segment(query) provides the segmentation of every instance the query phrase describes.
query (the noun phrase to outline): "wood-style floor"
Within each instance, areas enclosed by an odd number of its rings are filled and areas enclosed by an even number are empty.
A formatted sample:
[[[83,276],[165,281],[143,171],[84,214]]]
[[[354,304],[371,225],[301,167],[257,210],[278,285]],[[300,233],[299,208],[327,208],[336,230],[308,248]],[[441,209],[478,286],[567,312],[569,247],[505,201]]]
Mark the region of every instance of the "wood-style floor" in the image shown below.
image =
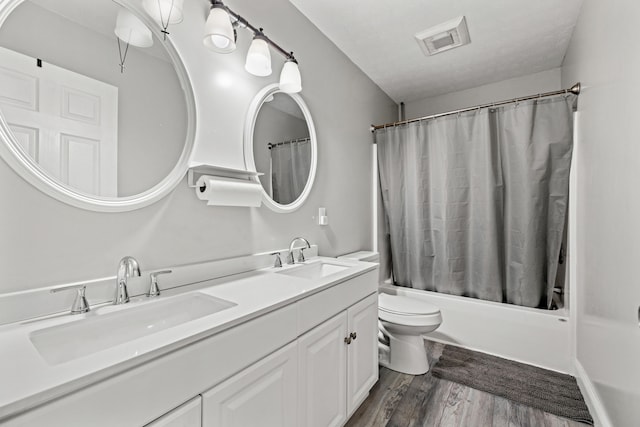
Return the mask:
[[[426,375],[416,376],[403,374],[381,367],[379,381],[372,389],[369,396],[348,422],[346,427],[410,427],[459,427],[581,427],[585,424],[563,418],[481,391],[449,381],[433,377],[429,371]],[[434,365],[442,353],[443,345],[435,342],[424,341],[430,358],[430,366]]]

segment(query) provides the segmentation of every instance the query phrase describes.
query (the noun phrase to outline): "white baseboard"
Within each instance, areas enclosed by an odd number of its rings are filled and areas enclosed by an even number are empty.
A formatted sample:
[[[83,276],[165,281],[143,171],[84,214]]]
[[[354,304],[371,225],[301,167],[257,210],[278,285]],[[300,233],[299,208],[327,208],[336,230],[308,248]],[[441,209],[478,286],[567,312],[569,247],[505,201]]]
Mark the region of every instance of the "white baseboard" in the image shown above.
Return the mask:
[[[577,382],[580,389],[591,414],[594,420],[595,427],[613,427],[605,408],[593,384],[586,371],[579,361],[576,358],[575,363],[575,369]]]

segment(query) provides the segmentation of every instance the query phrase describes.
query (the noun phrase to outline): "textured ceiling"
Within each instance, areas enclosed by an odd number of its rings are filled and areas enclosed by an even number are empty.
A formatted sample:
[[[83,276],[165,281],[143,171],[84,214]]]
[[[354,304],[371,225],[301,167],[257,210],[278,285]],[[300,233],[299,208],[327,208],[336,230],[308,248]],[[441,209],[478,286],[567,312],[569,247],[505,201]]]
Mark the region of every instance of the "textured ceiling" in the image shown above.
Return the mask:
[[[289,0],[396,102],[416,100],[554,68],[561,66],[583,0],[406,0],[396,1],[368,0]],[[413,34],[462,15],[466,17],[472,44],[431,56],[424,56]]]

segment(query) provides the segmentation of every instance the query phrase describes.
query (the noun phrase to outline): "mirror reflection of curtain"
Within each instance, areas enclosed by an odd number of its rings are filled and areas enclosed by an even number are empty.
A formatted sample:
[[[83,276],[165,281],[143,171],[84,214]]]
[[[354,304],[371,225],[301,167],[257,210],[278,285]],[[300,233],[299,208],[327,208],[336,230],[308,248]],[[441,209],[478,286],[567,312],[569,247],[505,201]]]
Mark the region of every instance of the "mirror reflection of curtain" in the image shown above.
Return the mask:
[[[310,170],[311,158],[311,142],[307,139],[302,141],[287,142],[272,146],[270,150],[271,158],[271,178],[273,198],[277,203],[285,205],[292,203],[300,196],[307,182]]]
[[[486,109],[376,131],[382,199],[389,229],[393,277],[397,285],[532,307],[548,307],[551,302],[567,212],[569,174],[573,141],[573,108],[576,98],[572,95],[520,103],[490,110]]]

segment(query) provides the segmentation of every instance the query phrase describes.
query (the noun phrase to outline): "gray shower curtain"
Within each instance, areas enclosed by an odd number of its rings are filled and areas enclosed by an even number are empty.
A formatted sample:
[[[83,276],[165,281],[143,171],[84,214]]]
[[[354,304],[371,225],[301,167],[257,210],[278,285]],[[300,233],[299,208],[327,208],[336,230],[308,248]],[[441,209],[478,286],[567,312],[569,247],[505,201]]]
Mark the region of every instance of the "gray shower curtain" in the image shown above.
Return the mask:
[[[300,196],[307,182],[310,170],[311,162],[311,145],[309,140],[297,141],[273,146],[270,150],[271,156],[272,194],[272,198],[277,202],[284,205],[292,203]]]
[[[548,307],[551,303],[567,211],[569,174],[573,139],[573,112],[576,96],[566,95],[442,117],[379,130],[375,134],[378,152],[380,183],[389,237],[394,282],[398,285],[532,307]]]

